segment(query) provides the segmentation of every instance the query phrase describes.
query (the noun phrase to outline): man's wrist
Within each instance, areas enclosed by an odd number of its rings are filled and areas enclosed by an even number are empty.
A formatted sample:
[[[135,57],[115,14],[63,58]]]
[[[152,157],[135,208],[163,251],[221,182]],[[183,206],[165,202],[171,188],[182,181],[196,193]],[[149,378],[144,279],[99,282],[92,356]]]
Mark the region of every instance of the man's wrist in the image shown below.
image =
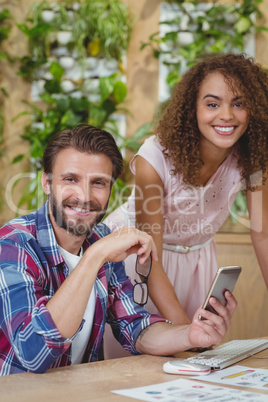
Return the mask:
[[[97,267],[98,265],[98,270],[102,267],[107,260],[107,256],[106,258],[104,251],[104,247],[101,244],[101,240],[100,240],[88,247],[83,256],[84,257],[86,261],[92,265],[92,263],[96,264]]]

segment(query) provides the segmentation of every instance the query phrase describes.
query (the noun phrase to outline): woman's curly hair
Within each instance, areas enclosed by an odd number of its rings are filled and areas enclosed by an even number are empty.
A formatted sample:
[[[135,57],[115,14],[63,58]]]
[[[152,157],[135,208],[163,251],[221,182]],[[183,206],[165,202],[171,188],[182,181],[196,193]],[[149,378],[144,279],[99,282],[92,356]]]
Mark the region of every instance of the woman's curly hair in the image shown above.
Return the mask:
[[[182,174],[184,183],[196,185],[203,163],[200,157],[199,147],[200,143],[200,133],[197,122],[196,113],[196,102],[200,86],[207,75],[215,71],[221,73],[234,93],[239,91],[242,96],[243,103],[249,115],[249,124],[246,131],[237,143],[238,161],[238,166],[249,190],[255,188],[250,183],[250,175],[257,171],[262,170],[265,174],[268,163],[268,73],[252,59],[242,54],[227,54],[208,56],[188,71],[176,85],[170,98],[163,106],[160,117],[155,125],[157,136],[164,149],[165,156],[172,158],[174,167],[173,174]]]

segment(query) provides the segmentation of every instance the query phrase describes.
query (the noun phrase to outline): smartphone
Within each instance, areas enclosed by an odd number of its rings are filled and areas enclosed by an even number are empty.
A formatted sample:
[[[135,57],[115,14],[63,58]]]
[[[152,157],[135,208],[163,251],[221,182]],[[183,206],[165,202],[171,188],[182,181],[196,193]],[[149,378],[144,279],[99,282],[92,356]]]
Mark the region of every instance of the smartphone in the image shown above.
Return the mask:
[[[233,292],[235,285],[240,274],[242,269],[240,266],[228,266],[226,267],[222,267],[218,269],[210,289],[204,302],[202,308],[211,312],[218,315],[215,309],[210,305],[209,300],[211,296],[215,297],[221,304],[225,306],[227,302],[224,295],[227,289],[228,291]],[[197,318],[204,320],[205,318],[201,316]]]

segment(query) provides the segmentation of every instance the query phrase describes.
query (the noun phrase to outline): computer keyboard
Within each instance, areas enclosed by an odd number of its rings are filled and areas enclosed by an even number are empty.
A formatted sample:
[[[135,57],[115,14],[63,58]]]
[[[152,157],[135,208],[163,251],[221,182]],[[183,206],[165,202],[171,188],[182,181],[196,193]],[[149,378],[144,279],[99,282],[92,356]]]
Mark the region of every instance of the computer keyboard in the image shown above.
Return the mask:
[[[268,339],[249,339],[245,340],[234,340],[218,346],[213,349],[202,352],[195,356],[185,359],[193,363],[197,363],[209,366],[213,369],[222,369],[248,357],[265,349],[268,348]]]

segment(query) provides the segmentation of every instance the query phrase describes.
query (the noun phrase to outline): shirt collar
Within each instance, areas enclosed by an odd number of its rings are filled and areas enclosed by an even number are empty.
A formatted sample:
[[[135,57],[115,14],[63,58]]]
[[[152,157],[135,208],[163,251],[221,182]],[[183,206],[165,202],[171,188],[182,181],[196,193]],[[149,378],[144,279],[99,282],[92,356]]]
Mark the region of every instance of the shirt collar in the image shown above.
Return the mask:
[[[48,213],[48,201],[40,207],[36,212],[36,237],[39,244],[42,249],[48,263],[50,267],[58,265],[64,262],[64,261],[59,251],[56,239],[50,219]]]

